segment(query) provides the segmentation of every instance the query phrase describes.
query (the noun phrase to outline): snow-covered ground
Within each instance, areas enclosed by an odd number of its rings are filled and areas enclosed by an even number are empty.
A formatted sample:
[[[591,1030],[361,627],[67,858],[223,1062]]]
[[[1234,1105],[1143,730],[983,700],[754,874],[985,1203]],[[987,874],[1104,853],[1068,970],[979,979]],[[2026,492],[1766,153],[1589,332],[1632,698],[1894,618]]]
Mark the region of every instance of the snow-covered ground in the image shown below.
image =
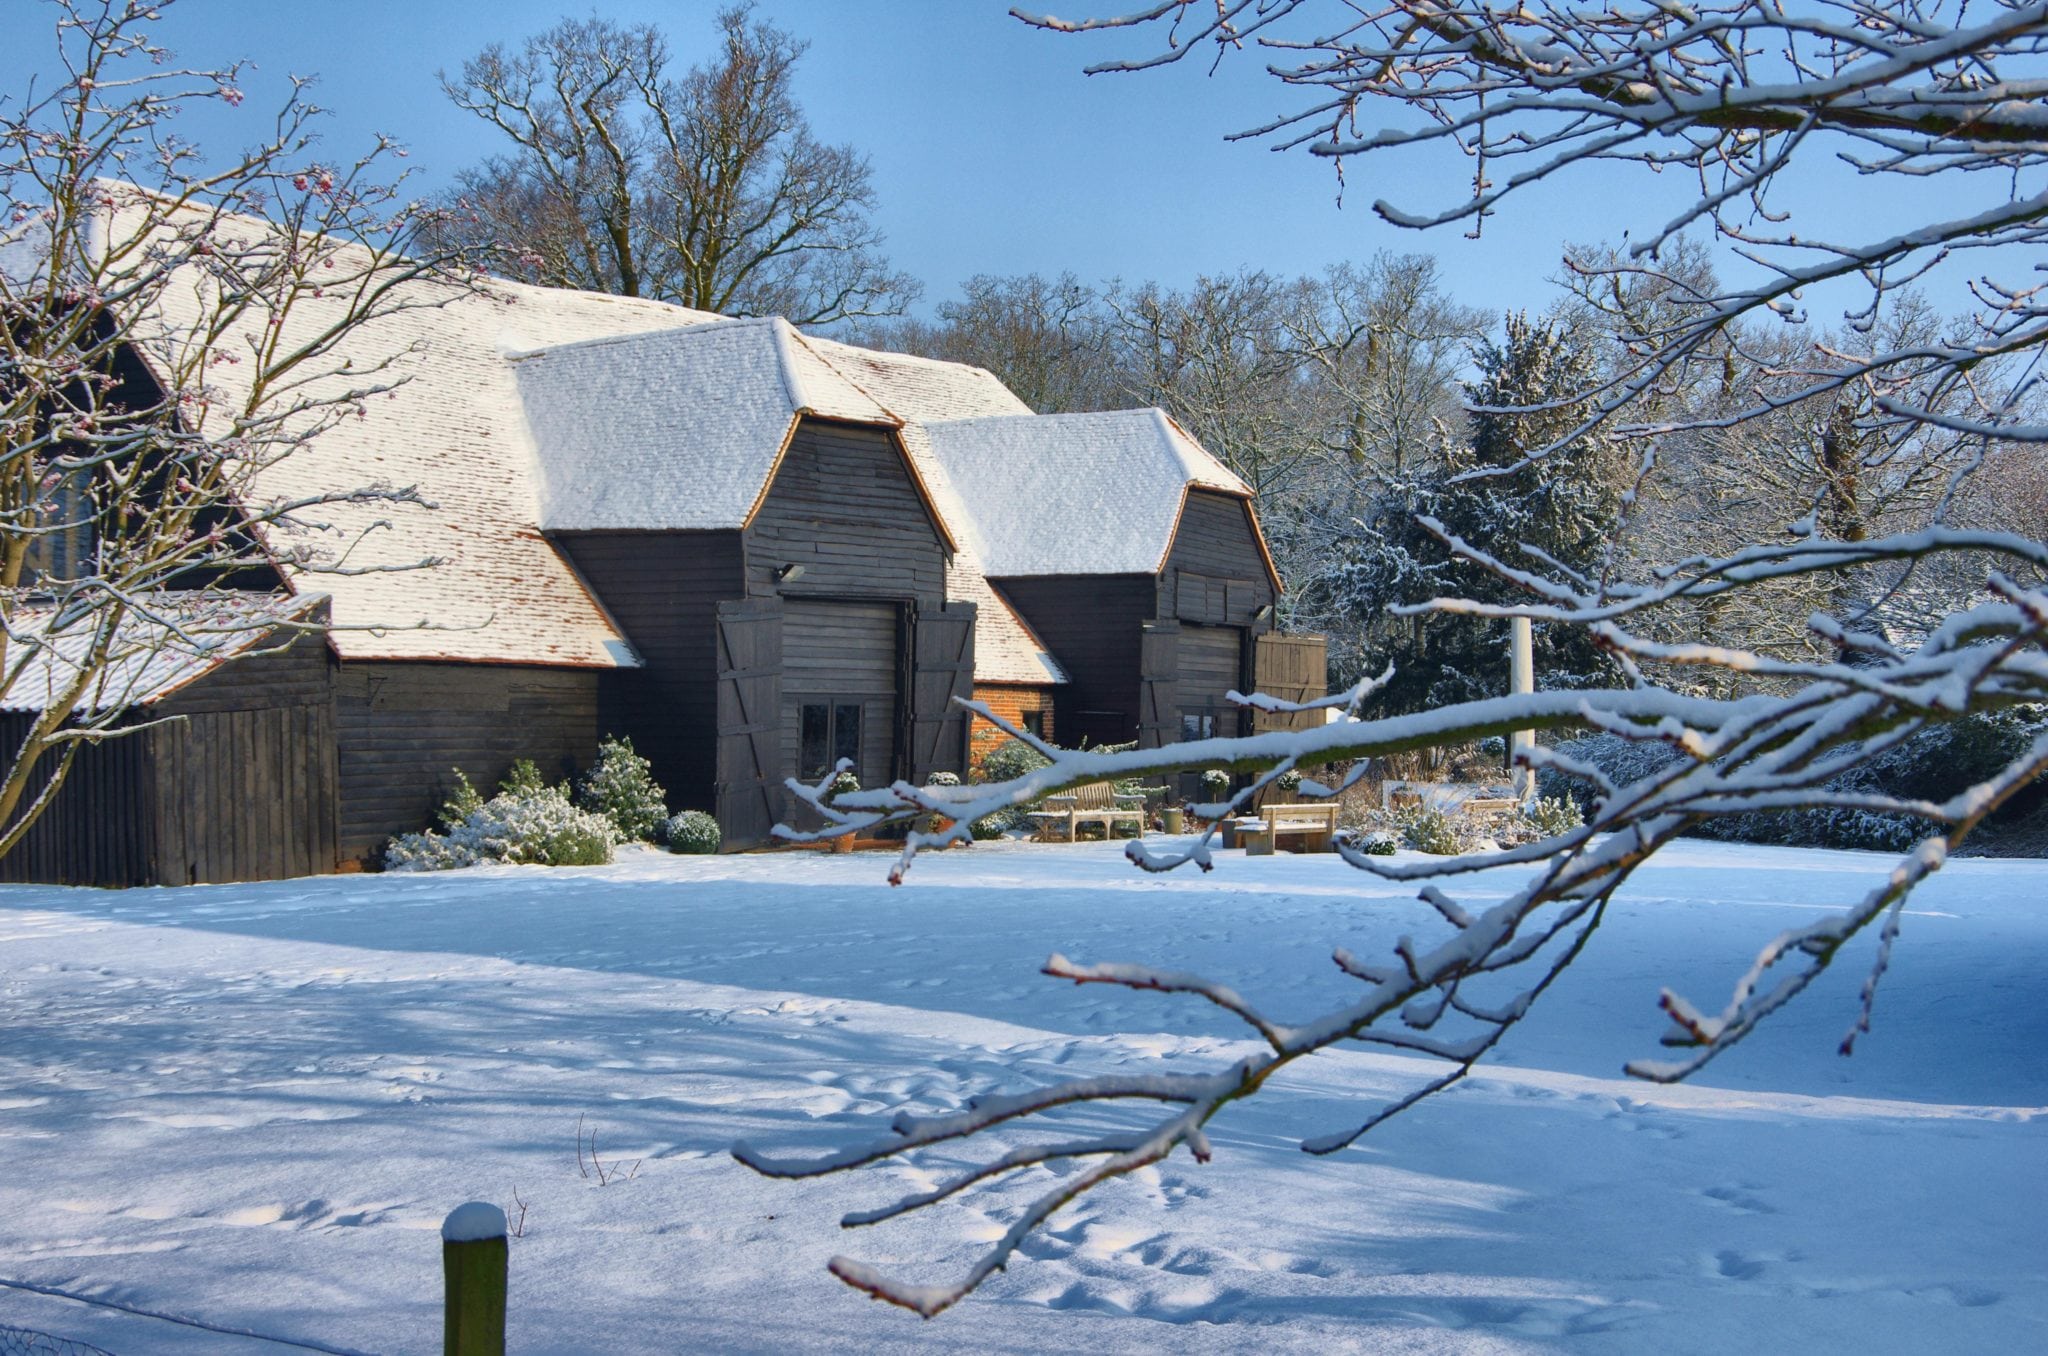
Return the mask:
[[[1887,859],[1859,854],[1681,844],[1644,871],[1585,959],[1509,1042],[1493,1071],[1326,1160],[1292,1145],[1358,1115],[1354,1100],[1412,1086],[1420,1063],[1361,1052],[1328,1056],[1214,1125],[1215,1162],[1175,1161],[1073,1206],[982,1292],[931,1324],[860,1298],[823,1270],[839,1251],[930,1281],[954,1279],[1044,1178],[851,1235],[835,1221],[933,1180],[933,1163],[793,1185],[755,1178],[725,1155],[735,1137],[793,1152],[867,1139],[898,1106],[943,1110],[978,1092],[1093,1069],[1222,1064],[1240,1035],[1197,1000],[1057,984],[1035,974],[1047,952],[1197,970],[1229,982],[1278,1017],[1303,1017],[1347,996],[1329,949],[1380,952],[1401,932],[1431,933],[1431,910],[1327,857],[1224,858],[1213,875],[1140,876],[1109,848],[986,845],[922,859],[903,889],[884,885],[885,857],[812,854],[692,860],[635,852],[612,868],[491,870],[118,893],[0,889],[0,1295],[0,1323],[66,1334],[124,1355],[288,1350],[14,1288],[20,1282],[358,1352],[422,1352],[438,1345],[440,1217],[471,1197],[526,1204],[525,1235],[512,1243],[514,1352],[760,1351],[2005,1352],[2048,1351],[2048,862],[1957,861],[1916,897],[1866,1043],[1847,1061],[1835,1055],[1869,948],[1691,1087],[1663,1090],[1619,1077],[1624,1059],[1657,1053],[1659,985],[1717,1004],[1763,939],[1865,889]],[[639,1171],[602,1186],[576,1162],[579,1118],[605,1164]]]

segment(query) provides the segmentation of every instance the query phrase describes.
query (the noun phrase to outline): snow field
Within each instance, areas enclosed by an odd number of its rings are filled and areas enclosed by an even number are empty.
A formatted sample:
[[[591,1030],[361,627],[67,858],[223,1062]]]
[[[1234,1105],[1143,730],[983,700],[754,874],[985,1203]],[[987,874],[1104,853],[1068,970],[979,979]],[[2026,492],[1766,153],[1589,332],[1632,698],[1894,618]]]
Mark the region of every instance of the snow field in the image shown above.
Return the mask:
[[[863,1300],[823,1270],[842,1251],[916,1280],[951,1280],[1044,1187],[1046,1171],[871,1230],[839,1231],[837,1218],[931,1186],[968,1161],[971,1146],[815,1183],[766,1182],[730,1162],[730,1142],[817,1153],[876,1135],[895,1110],[948,1111],[975,1095],[1093,1071],[1218,1066],[1245,1049],[1226,1017],[1192,1000],[1054,983],[1034,972],[1047,953],[1200,970],[1283,1018],[1303,1018],[1347,996],[1328,949],[1381,954],[1400,932],[1430,933],[1432,911],[1330,858],[1225,856],[1212,875],[1139,876],[1104,846],[986,845],[922,858],[902,890],[883,885],[886,857],[803,854],[707,859],[636,853],[605,869],[515,868],[118,893],[9,887],[0,905],[0,1278],[359,1352],[428,1351],[439,1339],[439,1225],[469,1198],[501,1203],[525,1235],[512,1240],[512,1345],[515,1352],[828,1351],[1916,1352],[2048,1350],[2048,1246],[2037,1221],[2048,1182],[2048,1026],[2037,972],[2048,945],[2048,862],[1954,862],[1914,902],[1869,1035],[1851,1061],[1834,1056],[1862,971],[1845,968],[1691,1087],[1658,1088],[1619,1077],[1622,1060],[1656,1052],[1659,984],[1714,1008],[1764,939],[1862,891],[1888,860],[1866,855],[1682,844],[1644,871],[1581,965],[1505,1045],[1501,1066],[1327,1160],[1292,1147],[1420,1079],[1423,1062],[1362,1052],[1319,1057],[1212,1125],[1216,1162],[1172,1161],[1069,1207],[978,1295],[932,1324]],[[289,1350],[0,1286],[0,1320],[135,1353]],[[578,1168],[579,1117],[611,1179]]]

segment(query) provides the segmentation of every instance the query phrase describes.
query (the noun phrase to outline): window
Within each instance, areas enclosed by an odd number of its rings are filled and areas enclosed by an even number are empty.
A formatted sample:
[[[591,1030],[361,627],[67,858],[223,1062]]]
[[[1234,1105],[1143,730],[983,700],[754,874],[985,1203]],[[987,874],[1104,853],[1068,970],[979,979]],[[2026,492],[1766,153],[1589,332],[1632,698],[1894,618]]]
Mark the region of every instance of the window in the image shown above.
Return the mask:
[[[802,703],[799,714],[799,755],[797,775],[812,782],[820,779],[841,759],[851,760],[857,771],[860,762],[862,708],[859,702],[820,701]]]
[[[1205,710],[1185,710],[1182,716],[1182,731],[1181,738],[1183,742],[1214,737],[1216,730],[1216,718],[1213,712]]]
[[[1046,712],[1042,709],[1021,711],[1021,724],[1023,729],[1035,737],[1042,739],[1046,738]]]

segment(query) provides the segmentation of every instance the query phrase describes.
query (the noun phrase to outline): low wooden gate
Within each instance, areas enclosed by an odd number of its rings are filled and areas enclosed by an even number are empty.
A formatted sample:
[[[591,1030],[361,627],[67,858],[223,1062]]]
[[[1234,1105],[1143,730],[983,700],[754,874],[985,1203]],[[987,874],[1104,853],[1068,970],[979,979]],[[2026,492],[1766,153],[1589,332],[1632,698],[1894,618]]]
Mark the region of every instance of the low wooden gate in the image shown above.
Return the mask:
[[[717,718],[716,803],[723,850],[755,847],[770,841],[770,829],[782,818],[786,796],[781,784],[781,739],[782,607],[779,598],[720,602],[717,608]]]

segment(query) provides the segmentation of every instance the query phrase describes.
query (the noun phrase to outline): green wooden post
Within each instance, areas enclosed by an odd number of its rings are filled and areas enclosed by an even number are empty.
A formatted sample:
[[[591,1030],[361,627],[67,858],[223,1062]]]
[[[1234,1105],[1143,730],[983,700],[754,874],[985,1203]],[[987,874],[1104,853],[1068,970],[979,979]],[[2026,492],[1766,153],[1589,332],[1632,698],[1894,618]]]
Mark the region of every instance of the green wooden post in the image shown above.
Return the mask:
[[[508,1256],[507,1223],[503,1211],[493,1203],[469,1202],[449,1213],[442,1227],[445,1287],[444,1356],[505,1356]]]

